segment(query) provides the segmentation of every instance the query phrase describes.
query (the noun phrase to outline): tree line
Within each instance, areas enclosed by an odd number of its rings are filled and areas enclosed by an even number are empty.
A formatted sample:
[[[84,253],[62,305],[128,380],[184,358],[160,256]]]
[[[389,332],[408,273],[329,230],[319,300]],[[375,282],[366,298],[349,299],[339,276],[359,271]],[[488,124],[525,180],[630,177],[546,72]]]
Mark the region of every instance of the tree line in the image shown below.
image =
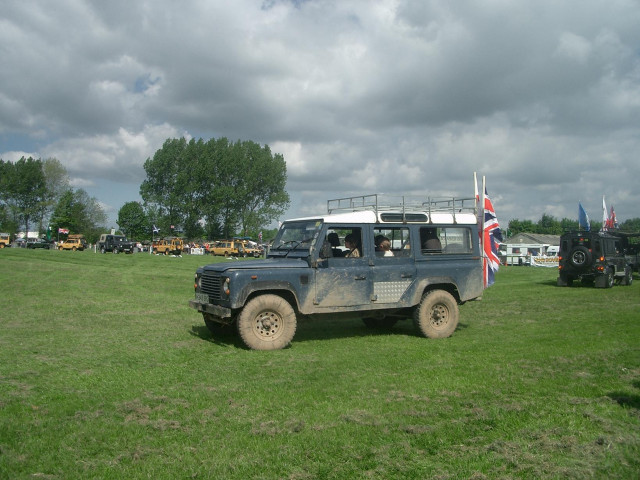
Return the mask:
[[[231,142],[225,137],[217,139],[204,140],[168,139],[156,153],[144,163],[146,178],[141,184],[140,192],[148,218],[165,234],[179,225],[186,238],[203,238],[212,239],[232,236],[238,233],[251,236],[255,238],[262,227],[267,225],[284,213],[290,204],[289,196],[285,189],[287,176],[284,155],[272,153],[268,145],[262,146],[252,141],[241,141]]]
[[[106,215],[98,201],[82,189],[75,189],[70,186],[68,173],[59,161],[53,157],[46,160],[22,157],[16,163],[0,160],[0,229],[13,235],[19,231],[29,232],[34,228],[41,232],[57,232],[58,228],[66,228],[72,233],[83,233],[89,237],[97,236],[106,221]]]
[[[267,231],[263,228],[283,214],[289,206],[290,199],[285,189],[287,176],[285,158],[280,154],[273,154],[268,145],[262,146],[252,141],[231,142],[225,138],[202,140],[166,139],[161,149],[143,163],[146,176],[140,187],[141,202],[133,201],[125,203],[118,212],[117,223],[121,231],[132,239],[144,240],[151,239],[155,228],[161,237],[179,234],[189,239],[215,239],[237,235],[256,237],[262,231],[266,239],[274,235],[275,230]],[[106,216],[98,202],[83,190],[70,188],[67,172],[57,159],[22,158],[15,163],[0,161],[0,229],[13,234],[23,228],[27,233],[34,224],[40,232],[45,231],[49,225],[54,232],[60,227],[66,228],[72,233],[83,233],[89,242],[94,242],[105,228]]]
[[[548,234],[557,235],[562,235],[565,231],[579,230],[579,221],[566,218],[559,220],[551,215],[543,214],[539,221],[513,219],[509,221],[508,228],[506,231],[506,236],[511,237],[520,233]],[[635,232],[640,232],[640,218],[633,218],[620,223],[618,227],[620,231]],[[602,222],[592,221],[589,228],[593,231],[599,231],[602,227]]]

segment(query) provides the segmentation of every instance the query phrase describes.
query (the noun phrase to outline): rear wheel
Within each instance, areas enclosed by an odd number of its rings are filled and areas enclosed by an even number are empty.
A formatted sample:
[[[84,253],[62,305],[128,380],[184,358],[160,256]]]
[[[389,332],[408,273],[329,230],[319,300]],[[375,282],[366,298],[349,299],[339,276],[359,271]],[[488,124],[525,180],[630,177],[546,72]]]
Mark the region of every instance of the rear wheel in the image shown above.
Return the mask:
[[[625,266],[625,274],[624,278],[622,282],[623,285],[629,286],[632,284],[633,280],[633,272],[631,267],[627,266],[626,268]]]
[[[573,279],[569,276],[563,273],[561,273],[557,279],[557,286],[565,286],[569,287],[572,285]]]
[[[289,303],[281,297],[273,294],[266,294],[254,298],[247,303],[239,315],[237,322],[238,331],[246,346],[254,350],[271,350],[282,349],[289,345],[295,334],[297,325],[295,312]]]
[[[424,294],[420,303],[414,310],[414,323],[421,334],[429,338],[445,338],[451,336],[457,327],[459,318],[459,311],[457,303],[454,297],[446,291],[442,290],[433,290]]]
[[[595,288],[611,288],[614,283],[614,276],[611,270],[612,269],[608,269],[601,275],[595,278]]]

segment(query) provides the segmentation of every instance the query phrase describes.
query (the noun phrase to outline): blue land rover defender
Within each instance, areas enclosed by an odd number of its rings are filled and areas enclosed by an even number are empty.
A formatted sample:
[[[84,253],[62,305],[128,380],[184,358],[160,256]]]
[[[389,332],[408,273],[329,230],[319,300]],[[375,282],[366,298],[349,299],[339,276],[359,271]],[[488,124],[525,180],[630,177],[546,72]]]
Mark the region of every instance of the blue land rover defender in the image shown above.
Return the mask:
[[[248,348],[259,350],[281,349],[289,345],[295,334],[298,318],[305,316],[321,317],[325,315],[348,314],[360,317],[368,327],[390,327],[400,320],[412,319],[420,334],[430,338],[449,337],[457,327],[459,315],[458,305],[481,297],[483,290],[482,259],[480,248],[475,199],[442,199],[367,195],[327,201],[327,214],[289,220],[283,223],[264,260],[212,264],[197,269],[195,276],[195,298],[188,304],[203,314],[205,323],[213,333],[223,324],[236,323],[239,334]]]

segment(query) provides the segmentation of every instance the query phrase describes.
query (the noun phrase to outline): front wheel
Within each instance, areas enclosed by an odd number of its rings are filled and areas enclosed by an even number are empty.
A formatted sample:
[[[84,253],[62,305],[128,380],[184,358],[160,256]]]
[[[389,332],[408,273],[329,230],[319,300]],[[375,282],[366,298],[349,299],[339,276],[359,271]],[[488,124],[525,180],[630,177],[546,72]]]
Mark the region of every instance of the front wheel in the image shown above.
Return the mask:
[[[289,345],[295,334],[297,325],[295,312],[289,303],[279,295],[265,294],[254,298],[247,303],[239,315],[237,321],[238,332],[246,346],[254,350],[273,350],[285,348]]]
[[[457,327],[459,318],[459,312],[458,305],[454,297],[446,291],[442,290],[433,290],[424,294],[419,305],[414,309],[414,324],[421,334],[429,338],[445,338],[451,336]]]

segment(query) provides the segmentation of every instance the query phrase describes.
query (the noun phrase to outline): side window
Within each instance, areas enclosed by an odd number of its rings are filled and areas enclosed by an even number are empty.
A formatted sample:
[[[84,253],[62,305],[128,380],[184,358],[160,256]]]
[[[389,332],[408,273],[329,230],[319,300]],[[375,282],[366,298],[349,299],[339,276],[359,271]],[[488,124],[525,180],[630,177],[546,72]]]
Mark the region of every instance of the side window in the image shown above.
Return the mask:
[[[473,245],[471,239],[471,229],[464,227],[420,227],[420,234],[421,251],[423,255],[446,254],[471,254],[473,251]]]
[[[330,257],[339,258],[357,258],[363,256],[362,243],[362,233],[361,228],[356,227],[334,226],[329,226],[327,230],[327,234],[323,242],[320,254],[321,259]]]
[[[409,233],[409,229],[405,227],[384,227],[384,228],[374,228],[374,248],[376,257],[397,257],[410,256],[411,252],[411,245]]]

